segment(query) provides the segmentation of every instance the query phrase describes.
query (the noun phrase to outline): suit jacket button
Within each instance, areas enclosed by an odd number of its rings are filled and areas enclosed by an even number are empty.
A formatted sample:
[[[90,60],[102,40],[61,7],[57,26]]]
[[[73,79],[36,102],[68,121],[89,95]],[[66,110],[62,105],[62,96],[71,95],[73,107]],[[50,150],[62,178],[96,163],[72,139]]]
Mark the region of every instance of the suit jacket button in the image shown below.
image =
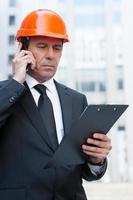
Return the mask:
[[[16,101],[16,96],[13,96],[9,98],[9,102],[12,103]]]

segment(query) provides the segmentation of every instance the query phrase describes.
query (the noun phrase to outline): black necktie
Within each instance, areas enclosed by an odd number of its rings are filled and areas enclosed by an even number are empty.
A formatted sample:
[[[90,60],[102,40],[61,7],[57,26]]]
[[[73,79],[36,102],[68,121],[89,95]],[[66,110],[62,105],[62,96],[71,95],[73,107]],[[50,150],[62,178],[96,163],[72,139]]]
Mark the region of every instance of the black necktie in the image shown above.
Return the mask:
[[[56,130],[55,121],[54,117],[52,104],[46,93],[46,88],[45,86],[41,84],[37,84],[37,85],[33,87],[40,93],[39,101],[38,102],[38,108],[42,117],[44,124],[47,130],[51,141],[54,149],[56,150],[58,146],[57,135]]]

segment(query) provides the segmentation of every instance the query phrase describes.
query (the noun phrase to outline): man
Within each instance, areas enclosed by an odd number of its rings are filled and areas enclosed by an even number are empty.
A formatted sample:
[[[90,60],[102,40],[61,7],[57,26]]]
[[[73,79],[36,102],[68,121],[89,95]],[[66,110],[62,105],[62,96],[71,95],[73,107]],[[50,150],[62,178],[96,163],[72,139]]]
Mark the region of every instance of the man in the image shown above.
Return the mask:
[[[56,72],[61,56],[64,42],[68,42],[68,38],[65,25],[61,17],[51,10],[44,10],[32,11],[23,21],[17,33],[16,39],[20,42],[17,51],[13,60],[13,76],[11,80],[1,81],[0,86],[0,200],[76,200],[85,200],[86,196],[82,184],[82,178],[89,181],[96,180],[102,177],[105,172],[107,164],[106,158],[111,148],[111,141],[107,136],[99,133],[94,133],[92,138],[88,138],[82,146],[82,150],[86,158],[85,163],[77,165],[57,166],[49,166],[48,164],[54,153],[59,146],[62,139],[69,131],[73,121],[77,119],[86,107],[87,103],[85,96],[55,81],[53,78]],[[41,91],[40,86],[44,89],[44,92]],[[44,114],[49,107],[49,111]],[[47,105],[43,106],[47,101]]]

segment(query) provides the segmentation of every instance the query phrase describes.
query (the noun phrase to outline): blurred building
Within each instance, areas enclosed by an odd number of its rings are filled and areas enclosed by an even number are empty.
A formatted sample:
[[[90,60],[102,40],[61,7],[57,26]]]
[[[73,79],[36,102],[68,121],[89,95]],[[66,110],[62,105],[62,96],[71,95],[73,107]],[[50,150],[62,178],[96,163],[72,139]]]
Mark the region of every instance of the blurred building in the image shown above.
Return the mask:
[[[15,41],[14,37],[17,26],[17,22],[18,18],[17,17],[19,14],[19,10],[17,6],[17,1],[15,0],[11,0],[3,1],[4,0],[0,1],[0,45],[1,43],[0,51],[1,55],[0,64],[0,78],[3,79],[4,79],[10,76],[11,72],[11,63],[14,55],[15,49]]]
[[[133,22],[132,18],[133,12],[133,1],[131,0],[122,0],[122,27],[123,45],[123,53],[124,57],[123,61],[124,67],[124,72],[125,88],[124,93],[125,91],[125,100],[130,106],[128,110],[126,121],[126,131],[127,135],[126,139],[127,143],[127,157],[128,169],[127,171],[128,175],[128,179],[131,181],[133,181],[133,161],[132,157],[133,147],[132,141],[133,141],[132,129],[132,125],[133,107],[133,95],[132,91],[133,79],[132,75],[133,65]]]
[[[129,7],[133,6],[130,0],[70,0],[52,0],[52,2],[47,0],[33,0],[28,0],[27,2],[19,0],[1,0],[0,5],[0,40],[1,44],[0,75],[0,79],[4,79],[11,76],[11,61],[16,48],[14,40],[14,35],[20,24],[21,19],[30,11],[37,8],[49,8],[59,12],[66,22],[67,25],[71,43],[69,44],[65,44],[64,48],[63,57],[61,61],[59,70],[56,77],[59,80],[63,83],[74,88],[83,93],[87,96],[88,102],[89,104],[108,103],[120,104],[127,103],[131,103],[129,84],[131,85],[131,82],[127,82],[129,70],[125,70],[125,65],[127,69],[127,62],[129,57],[125,57],[123,46],[131,43],[132,39],[130,34],[130,41],[128,38],[128,31],[125,39],[124,30],[128,30],[130,33],[130,24],[127,24],[125,28],[122,23],[127,15],[123,15],[125,12],[123,5],[127,4],[127,13]],[[113,141],[113,149],[110,158],[108,171],[103,181],[133,181],[133,162],[131,156],[133,149],[131,142],[130,142],[133,138],[131,131],[131,119],[132,111],[130,111],[130,117],[128,114],[122,116],[110,133]],[[130,61],[132,60],[133,56],[130,55]],[[132,10],[130,16],[132,19]],[[126,94],[128,97],[126,100]]]

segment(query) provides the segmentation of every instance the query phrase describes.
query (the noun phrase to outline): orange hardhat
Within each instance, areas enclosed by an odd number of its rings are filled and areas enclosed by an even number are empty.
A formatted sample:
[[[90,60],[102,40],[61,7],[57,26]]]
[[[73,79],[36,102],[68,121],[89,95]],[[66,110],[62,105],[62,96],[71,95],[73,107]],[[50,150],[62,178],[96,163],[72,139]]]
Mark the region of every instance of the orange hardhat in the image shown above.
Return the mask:
[[[33,11],[26,16],[22,22],[22,23],[18,31],[17,30],[16,38],[19,42],[21,37],[40,36],[44,36],[58,38],[63,39],[64,42],[68,42],[69,41],[67,33],[65,24],[62,18],[56,13],[50,10],[46,9],[41,9]]]

